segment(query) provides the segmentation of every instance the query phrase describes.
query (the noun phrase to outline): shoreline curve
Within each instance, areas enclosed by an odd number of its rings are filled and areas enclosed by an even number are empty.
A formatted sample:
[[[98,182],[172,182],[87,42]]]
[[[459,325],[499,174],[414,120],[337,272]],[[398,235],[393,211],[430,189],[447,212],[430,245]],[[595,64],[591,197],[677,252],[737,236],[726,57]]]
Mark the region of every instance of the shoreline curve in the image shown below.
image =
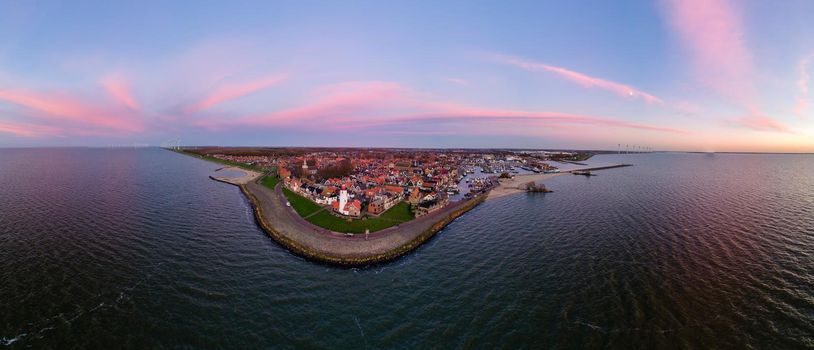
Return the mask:
[[[319,227],[307,221],[294,211],[292,207],[286,205],[287,201],[282,192],[282,184],[278,183],[275,188],[271,189],[260,183],[261,173],[239,169],[229,170],[240,170],[246,175],[236,178],[209,176],[213,180],[237,186],[250,203],[257,225],[273,240],[293,253],[310,260],[329,264],[347,266],[361,266],[390,261],[400,257],[416,249],[429,240],[450,223],[470,210],[492,197],[496,198],[523,192],[516,184],[521,178],[501,183],[487,192],[469,199],[451,203],[436,211],[401,224],[367,234],[349,235]],[[521,177],[523,181],[543,180],[560,174],[541,174]],[[590,168],[596,170],[627,166],[623,164]]]
[[[285,205],[287,201],[281,191],[282,184],[278,184],[273,191],[259,182],[263,174],[233,167],[225,167],[220,169],[240,170],[246,175],[238,178],[210,176],[212,180],[237,186],[250,203],[257,225],[276,242],[293,253],[312,261],[343,266],[362,266],[394,260],[416,249],[429,240],[454,220],[485,201],[488,193],[466,200],[450,204],[436,211],[395,226],[367,234],[358,234],[351,236],[319,227],[308,222],[296,213],[292,208]]]
[[[469,200],[455,203],[434,212],[408,222],[366,235],[362,234],[351,236],[327,230],[309,223],[300,217],[289,207],[284,206],[279,183],[273,192],[265,186],[253,181],[238,186],[251,205],[255,220],[262,230],[279,244],[296,254],[307,259],[330,264],[346,266],[361,266],[390,261],[400,257],[414,250],[433,237],[451,222],[483,202],[487,196],[483,195]]]

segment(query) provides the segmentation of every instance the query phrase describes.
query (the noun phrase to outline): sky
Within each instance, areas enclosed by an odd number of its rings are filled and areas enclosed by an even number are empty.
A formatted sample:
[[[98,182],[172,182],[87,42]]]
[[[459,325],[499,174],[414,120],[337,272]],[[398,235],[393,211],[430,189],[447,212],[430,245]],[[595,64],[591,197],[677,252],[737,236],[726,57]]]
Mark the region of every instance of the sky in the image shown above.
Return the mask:
[[[688,151],[814,152],[814,1],[692,0],[631,1],[284,1],[8,1],[0,3],[0,147],[157,145],[176,139],[183,145],[528,148],[604,149],[631,148]]]

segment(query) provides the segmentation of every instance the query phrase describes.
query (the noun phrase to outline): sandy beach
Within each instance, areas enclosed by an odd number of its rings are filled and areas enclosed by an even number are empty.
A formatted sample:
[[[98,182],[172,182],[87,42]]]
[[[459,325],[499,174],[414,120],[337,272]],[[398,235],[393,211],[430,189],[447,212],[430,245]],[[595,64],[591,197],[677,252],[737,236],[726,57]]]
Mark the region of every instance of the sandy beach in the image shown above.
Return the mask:
[[[509,195],[526,192],[524,185],[532,181],[539,183],[541,181],[547,180],[560,175],[571,174],[568,172],[564,172],[560,173],[539,174],[519,175],[511,179],[500,179],[500,185],[490,191],[487,200],[490,200],[503,197]]]
[[[217,170],[218,171],[224,170],[231,171],[236,171],[241,172],[245,175],[238,177],[216,176],[210,176],[212,179],[236,185],[243,185],[248,183],[261,176],[262,174],[258,172],[248,170],[237,167],[228,166]]]
[[[518,175],[511,179],[499,179],[500,184],[499,186],[490,190],[487,200],[490,200],[503,197],[509,195],[526,192],[524,185],[532,181],[539,183],[541,181],[547,180],[560,175],[572,175],[573,172],[580,171],[592,171],[617,168],[631,166],[628,164],[610,164],[612,165],[591,166],[587,166],[575,169],[564,171],[558,173],[538,174]]]

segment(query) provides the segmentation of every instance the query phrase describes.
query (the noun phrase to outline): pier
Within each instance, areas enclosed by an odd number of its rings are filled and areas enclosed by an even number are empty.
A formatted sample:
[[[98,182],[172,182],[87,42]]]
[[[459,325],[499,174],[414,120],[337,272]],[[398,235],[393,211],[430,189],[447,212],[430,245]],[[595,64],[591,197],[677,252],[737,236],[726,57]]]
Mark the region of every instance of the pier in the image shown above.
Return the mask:
[[[632,166],[632,164],[617,164],[615,165],[601,166],[597,167],[593,167],[574,169],[566,171],[564,171],[564,173],[585,172],[589,172],[593,171],[610,169],[626,167]]]

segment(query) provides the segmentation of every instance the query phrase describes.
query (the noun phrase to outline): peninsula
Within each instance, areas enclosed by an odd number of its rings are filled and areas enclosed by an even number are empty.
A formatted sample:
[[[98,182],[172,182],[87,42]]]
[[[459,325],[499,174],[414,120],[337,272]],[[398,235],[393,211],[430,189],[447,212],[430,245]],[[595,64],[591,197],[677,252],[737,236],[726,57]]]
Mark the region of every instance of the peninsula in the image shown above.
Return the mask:
[[[553,165],[575,160],[584,160],[587,156],[575,152],[511,151],[352,149],[270,149],[209,147],[177,150],[182,153],[226,165],[210,177],[214,180],[238,186],[251,204],[258,225],[277,242],[295,253],[310,259],[339,265],[363,265],[391,260],[412,250],[428,240],[449,223],[486,200],[526,191],[525,185],[568,173]],[[221,171],[239,175],[231,176],[219,175]]]

